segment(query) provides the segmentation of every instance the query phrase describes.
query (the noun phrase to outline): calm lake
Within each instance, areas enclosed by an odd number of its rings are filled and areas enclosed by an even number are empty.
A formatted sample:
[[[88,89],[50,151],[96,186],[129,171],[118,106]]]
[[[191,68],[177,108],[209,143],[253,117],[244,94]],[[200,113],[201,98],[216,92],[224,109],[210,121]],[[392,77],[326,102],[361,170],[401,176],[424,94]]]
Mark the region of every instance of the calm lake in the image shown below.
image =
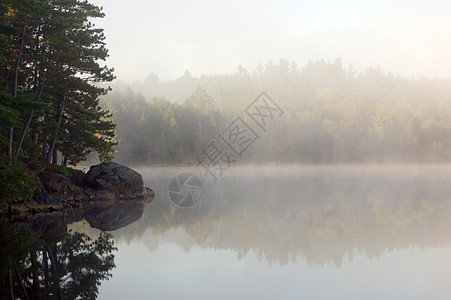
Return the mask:
[[[25,269],[34,261],[52,262],[57,268],[51,269],[48,263],[41,263],[40,271],[29,275],[23,271],[30,283],[45,278],[60,284],[40,283],[41,290],[69,299],[83,292],[81,287],[90,286],[91,297],[98,287],[98,299],[451,299],[451,165],[423,166],[296,166],[232,167],[215,180],[200,168],[151,167],[135,169],[143,175],[145,185],[155,190],[156,198],[144,207],[129,207],[109,214],[115,221],[95,220],[100,214],[85,219],[78,217],[67,226],[69,236],[61,237],[61,227],[66,233],[66,226],[32,224],[46,230],[51,236],[40,242],[40,248],[25,260]],[[112,231],[107,235],[89,225],[97,223],[103,226],[126,226]],[[191,198],[179,198],[189,194]],[[63,221],[54,220],[53,225]]]
[[[99,299],[450,299],[451,293],[451,166],[341,166],[235,167],[228,170],[215,182],[199,168],[170,168],[166,167],[136,168],[143,176],[145,184],[155,190],[156,198],[144,208],[142,218],[128,226],[112,232],[117,250],[111,279],[103,281],[99,289]],[[189,207],[178,207],[171,202],[168,191],[172,177],[182,173],[193,173],[202,180],[202,197],[196,205]],[[99,233],[83,221],[68,226],[74,231],[82,231],[95,238]]]

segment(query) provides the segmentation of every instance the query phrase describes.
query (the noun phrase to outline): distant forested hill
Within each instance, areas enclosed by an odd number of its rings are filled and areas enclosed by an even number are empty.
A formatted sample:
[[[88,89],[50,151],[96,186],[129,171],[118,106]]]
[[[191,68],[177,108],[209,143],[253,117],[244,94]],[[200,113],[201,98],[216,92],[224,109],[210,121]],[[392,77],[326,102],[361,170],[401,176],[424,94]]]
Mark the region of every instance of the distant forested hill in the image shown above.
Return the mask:
[[[242,162],[358,163],[373,162],[450,162],[451,156],[451,80],[427,79],[411,79],[387,73],[378,68],[370,68],[362,73],[356,73],[351,66],[345,68],[338,58],[335,62],[320,61],[310,62],[301,67],[283,60],[277,64],[269,63],[250,72],[240,66],[235,74],[192,77],[187,71],[183,77],[173,81],[160,81],[157,75],[151,74],[146,80],[128,85],[119,82],[110,94],[102,98],[101,105],[112,112],[118,135],[117,160],[127,163],[172,163],[195,162],[194,158],[213,140],[219,140],[220,134],[238,115],[256,130],[259,138],[238,160]],[[280,118],[274,118],[266,132],[258,130],[258,126],[245,115],[244,110],[264,90],[285,112]]]

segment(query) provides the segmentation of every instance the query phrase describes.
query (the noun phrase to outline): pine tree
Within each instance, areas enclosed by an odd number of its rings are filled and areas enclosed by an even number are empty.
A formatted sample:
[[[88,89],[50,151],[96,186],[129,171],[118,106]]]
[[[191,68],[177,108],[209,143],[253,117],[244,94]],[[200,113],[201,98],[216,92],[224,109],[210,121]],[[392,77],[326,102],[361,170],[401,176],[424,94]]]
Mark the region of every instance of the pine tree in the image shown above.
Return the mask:
[[[50,163],[57,163],[57,153],[62,153],[64,157],[63,163],[76,164],[85,158],[88,153],[96,150],[102,160],[112,159],[115,134],[110,112],[101,109],[99,105],[99,96],[106,94],[110,88],[101,87],[100,83],[114,80],[113,70],[102,63],[108,56],[103,29],[95,27],[91,20],[104,17],[102,9],[86,1],[76,0],[14,0],[0,2],[0,143],[2,164],[16,169],[23,162],[29,163],[36,160],[39,151],[43,161]]]

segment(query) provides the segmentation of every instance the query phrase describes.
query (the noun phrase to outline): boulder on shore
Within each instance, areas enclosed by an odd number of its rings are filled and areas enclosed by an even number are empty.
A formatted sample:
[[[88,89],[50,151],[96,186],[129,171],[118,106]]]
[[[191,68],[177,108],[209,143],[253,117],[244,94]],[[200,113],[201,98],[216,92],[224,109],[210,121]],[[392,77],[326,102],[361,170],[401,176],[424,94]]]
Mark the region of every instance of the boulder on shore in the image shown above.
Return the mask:
[[[84,177],[84,185],[97,191],[100,190],[105,190],[113,192],[118,196],[121,194],[131,194],[141,192],[143,187],[143,180],[140,174],[126,166],[117,163],[107,162],[92,166]]]
[[[135,200],[149,202],[154,198],[155,194],[151,189],[143,186],[143,180],[140,174],[126,166],[116,163],[109,162],[92,166],[89,171],[85,174],[81,171],[72,171],[72,175],[70,179],[66,176],[49,171],[43,171],[39,173],[39,183],[40,187],[36,189],[33,202],[25,206],[20,208],[20,211],[28,211],[36,212],[49,210],[58,210],[68,207],[77,207],[90,209],[94,207],[105,207],[105,205],[113,205]]]

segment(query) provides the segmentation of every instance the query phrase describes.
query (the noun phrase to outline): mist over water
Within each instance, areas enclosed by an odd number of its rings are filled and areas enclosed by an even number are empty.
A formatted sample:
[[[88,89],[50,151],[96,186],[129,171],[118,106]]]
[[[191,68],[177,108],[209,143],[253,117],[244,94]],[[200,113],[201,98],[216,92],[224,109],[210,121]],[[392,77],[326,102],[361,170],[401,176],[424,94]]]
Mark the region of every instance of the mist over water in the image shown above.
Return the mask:
[[[450,191],[451,166],[412,165],[382,166],[293,166],[237,166],[229,170],[216,182],[204,176],[201,168],[159,167],[139,168],[146,184],[153,187],[157,198],[146,207],[142,219],[113,233],[119,246],[117,267],[110,282],[103,282],[101,292],[114,298],[119,283],[134,286],[144,283],[139,278],[146,278],[152,281],[152,294],[165,298],[173,298],[182,293],[189,298],[204,296],[224,299],[246,295],[251,298],[280,296],[288,298],[315,295],[321,298],[359,298],[370,294],[375,298],[388,297],[422,299],[426,294],[445,299],[450,290],[444,279],[451,262],[451,241],[449,237],[451,202]],[[204,190],[203,198],[195,207],[177,208],[168,197],[168,183],[174,175],[186,172],[195,174],[201,178]],[[134,280],[126,279],[127,269],[133,265]],[[168,280],[179,286],[179,290],[166,289]],[[239,285],[237,289],[224,289],[223,282]],[[136,298],[145,298],[148,293],[133,291]],[[201,281],[190,281],[194,277]],[[321,289],[325,282],[331,282]],[[136,255],[142,257],[137,262]]]

